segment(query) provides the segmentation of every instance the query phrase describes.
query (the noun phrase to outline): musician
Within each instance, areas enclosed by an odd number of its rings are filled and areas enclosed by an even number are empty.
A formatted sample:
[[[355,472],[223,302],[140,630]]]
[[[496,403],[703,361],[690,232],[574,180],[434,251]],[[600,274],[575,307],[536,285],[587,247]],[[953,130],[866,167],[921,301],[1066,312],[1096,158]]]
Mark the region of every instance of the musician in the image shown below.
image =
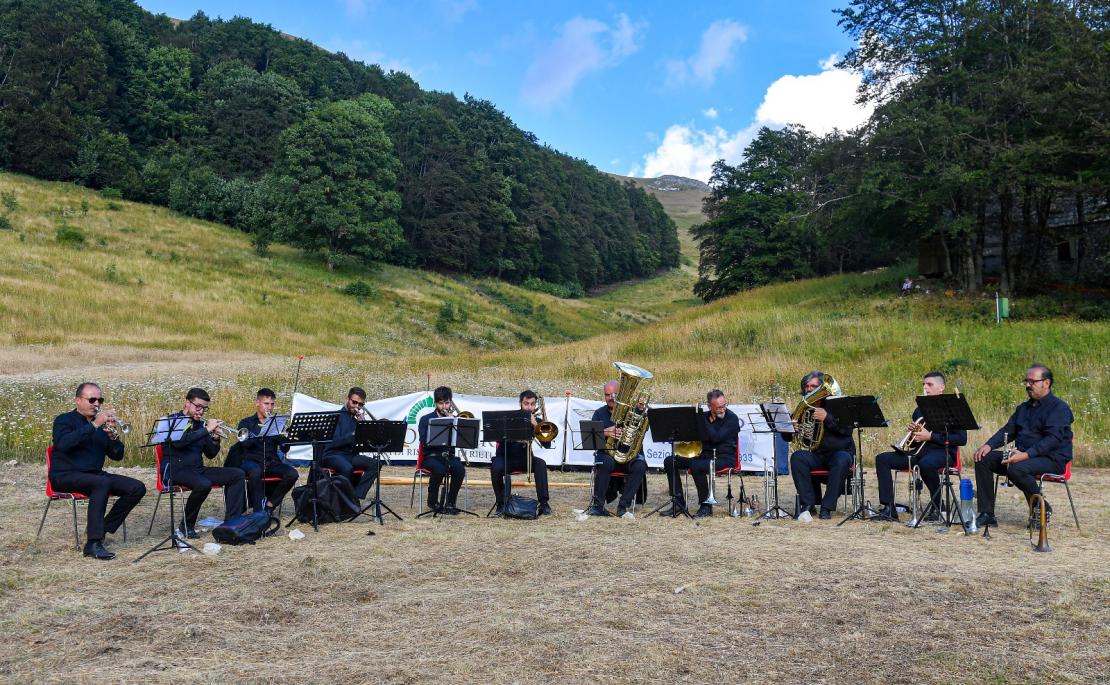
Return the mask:
[[[84,556],[107,561],[116,556],[103,545],[105,532],[115,533],[130,512],[146,494],[145,485],[139,480],[103,471],[105,456],[119,462],[124,456],[124,446],[119,436],[118,420],[110,410],[102,410],[104,400],[100,386],[91,382],[83,382],[77,387],[74,399],[75,409],[57,416],[53,422],[52,441],[53,448],[48,475],[52,487],[60,491],[80,493],[89,496]],[[118,497],[110,512],[105,516],[109,495]]]
[[[505,471],[527,471],[527,459],[531,446],[530,442],[510,441],[506,443],[498,443],[496,452],[491,464],[491,478],[496,501],[495,512],[500,515],[505,504]],[[532,472],[534,476],[540,515],[548,515],[552,513],[549,501],[547,466],[545,459],[532,455]],[[533,427],[538,423],[536,415],[538,403],[538,395],[529,388],[519,394],[519,408],[529,413]],[[546,448],[550,448],[550,443],[540,443]],[[508,456],[506,465],[506,451]]]
[[[238,442],[241,458],[240,467],[246,473],[248,498],[255,513],[275,510],[295,484],[299,476],[297,470],[284,462],[279,437],[274,429],[273,414],[277,396],[270,388],[260,388],[256,394],[256,413],[241,420],[238,425],[239,430],[247,429],[249,437]],[[264,481],[263,477],[279,477],[279,481]],[[271,435],[259,436],[264,429]]]
[[[434,389],[433,396],[436,410],[422,416],[418,423],[418,435],[423,453],[422,465],[429,471],[428,488],[428,508],[434,510],[439,509],[439,492],[442,482],[449,472],[451,476],[450,486],[442,513],[456,515],[460,513],[457,507],[457,497],[465,477],[465,466],[456,455],[454,447],[428,446],[430,421],[434,418],[447,418],[455,415],[452,390],[444,385]]]
[[[166,417],[171,435],[163,444],[163,466],[166,470],[165,481],[168,485],[189,487],[190,491],[185,505],[184,520],[180,527],[182,537],[193,539],[198,537],[195,526],[201,507],[214,485],[223,486],[225,501],[225,521],[239,515],[245,508],[245,475],[242,469],[231,467],[205,467],[203,458],[213,458],[220,452],[222,436],[220,432],[221,422],[215,419],[203,420],[211,401],[208,393],[203,388],[193,387],[187,391],[182,410]]]
[[[628,518],[633,516],[630,510],[635,496],[639,491],[646,475],[647,463],[642,448],[635,458],[619,467],[627,473],[622,482],[617,481],[613,483],[621,492],[617,510],[617,516]],[[596,466],[596,475],[591,504],[585,513],[591,516],[613,516],[604,505],[610,500],[609,491],[613,471],[618,470],[618,464],[608,452],[600,450],[595,453]],[[597,409],[592,416],[592,420],[603,422],[605,438],[621,438],[623,430],[614,424],[611,418],[615,405],[620,382],[612,380],[603,385],[605,404]]]
[[[924,443],[919,453],[913,457],[894,451],[881,453],[876,458],[876,476],[878,481],[880,510],[872,519],[898,521],[896,509],[892,470],[897,469],[910,469],[912,478],[912,469],[916,465],[930,494],[930,507],[925,521],[940,521],[941,470],[954,464],[956,448],[967,443],[967,434],[964,430],[946,432],[932,431],[926,426],[915,424],[922,416],[919,408],[915,408],[911,418],[914,424],[905,426],[907,431],[913,430],[912,442]],[[942,394],[945,388],[945,377],[938,371],[931,371],[922,378],[923,395],[933,396]]]
[[[671,493],[676,498],[676,506],[685,510],[686,504],[677,470],[690,469],[697,489],[699,505],[695,518],[711,517],[713,512],[712,505],[705,503],[709,495],[709,481],[711,468],[715,471],[735,465],[738,446],[738,434],[740,430],[740,418],[728,408],[724,393],[717,388],[707,392],[708,411],[702,414],[705,438],[702,442],[702,450],[699,456],[693,459],[671,455],[664,460],[664,470],[667,475]],[[674,511],[670,509],[661,512],[662,516],[674,515]]]
[[[813,410],[813,419],[824,424],[823,439],[814,451],[798,450],[792,454],[790,460],[792,477],[799,497],[799,520],[809,520],[817,504],[817,496],[813,478],[811,474],[812,470],[828,470],[828,483],[824,497],[820,501],[819,519],[829,519],[836,506],[852,465],[855,451],[850,427],[842,427],[833,415],[821,406]],[[823,385],[826,375],[820,371],[812,371],[803,378],[800,385],[802,397]]]
[[[1029,399],[1018,406],[1008,422],[974,453],[976,485],[979,514],[976,522],[978,526],[998,525],[994,514],[995,502],[994,474],[1004,475],[1030,499],[1041,492],[1037,478],[1044,473],[1062,474],[1072,458],[1072,430],[1073,414],[1068,404],[1053,393],[1054,380],[1051,370],[1042,364],[1034,364],[1026,371],[1023,383]],[[999,449],[1004,445],[1004,440],[1014,441],[1016,449],[1007,456]],[[1034,520],[1039,520],[1039,506],[1034,513]],[[1051,512],[1050,504],[1046,511],[1046,519]]]
[[[331,442],[326,445],[321,460],[321,465],[332,470],[348,479],[354,488],[354,494],[360,499],[364,499],[380,473],[380,460],[376,457],[370,457],[353,451],[356,426],[366,401],[366,391],[359,387],[351,387],[348,393],[344,408],[338,411],[339,418]],[[354,469],[362,469],[362,474],[355,474]]]

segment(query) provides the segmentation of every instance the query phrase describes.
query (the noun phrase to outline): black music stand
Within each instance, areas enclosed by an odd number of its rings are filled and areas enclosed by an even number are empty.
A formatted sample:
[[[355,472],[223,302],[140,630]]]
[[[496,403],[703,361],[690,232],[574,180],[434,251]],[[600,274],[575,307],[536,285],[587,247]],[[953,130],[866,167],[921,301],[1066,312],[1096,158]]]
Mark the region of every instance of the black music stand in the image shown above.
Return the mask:
[[[508,464],[508,449],[510,441],[530,443],[534,436],[534,431],[531,421],[531,413],[524,410],[510,410],[506,411],[483,411],[482,416],[482,431],[488,443],[491,437],[504,446],[504,502],[507,504],[512,495],[511,471]],[[488,519],[496,506],[496,502],[487,515]]]
[[[968,522],[964,520],[962,510],[956,503],[958,501],[953,490],[947,452],[948,443],[947,434],[955,430],[978,430],[979,426],[965,398],[957,394],[943,394],[931,396],[917,396],[916,402],[924,420],[924,425],[934,432],[946,433],[946,457],[943,486],[948,516],[944,518],[944,526],[949,529],[953,523],[951,513],[955,508],[965,535],[969,535]],[[918,528],[923,520],[938,507],[930,497],[930,504],[915,523],[914,528]],[[937,426],[936,431],[931,426]]]
[[[454,417],[440,417],[429,420],[428,440],[425,444],[426,447],[449,447],[455,449],[474,449],[478,446],[479,420]],[[452,484],[453,477],[449,468],[441,486],[440,501],[435,508],[419,514],[417,519],[431,514],[434,519],[446,510],[446,500]],[[476,513],[456,507],[458,512],[478,517]],[[447,457],[448,461],[459,458],[453,452]]]
[[[324,445],[332,441],[340,415],[334,411],[327,412],[306,412],[295,414],[286,426],[287,445],[311,444],[313,453],[306,485],[309,489],[309,501],[312,507],[312,515],[311,522],[314,530],[318,532],[319,510],[326,507],[318,498],[316,485],[319,467],[318,463]],[[307,500],[303,499],[296,504],[294,513],[286,527],[297,520]],[[333,519],[338,519],[337,512],[329,511]]]
[[[862,429],[887,427],[888,423],[883,414],[877,399],[873,396],[826,397],[822,406],[836,418],[837,423],[843,426],[850,424],[857,435],[857,444],[852,481],[853,485],[853,500],[857,505],[855,510],[837,524],[838,526],[852,519],[870,520],[871,517],[878,514],[866,499],[864,477],[862,462]]]
[[[175,521],[174,492],[168,461],[163,459],[161,479],[164,487],[169,493],[170,521],[170,534],[131,563],[136,563],[156,551],[175,550],[186,547],[196,552],[200,551],[185,539],[178,535],[178,529]],[[187,426],[189,419],[183,416],[170,419],[168,424],[164,423],[168,417],[158,418],[148,435],[148,441],[141,448],[155,447],[171,439],[178,430],[179,422],[184,420]],[[184,507],[183,509],[183,524],[184,522]]]
[[[257,434],[250,435],[243,441],[256,439],[262,441],[262,481],[263,495],[262,502],[264,511],[268,500],[265,492],[266,484],[266,468],[268,460],[268,450],[275,441],[268,438],[278,438],[284,425],[279,423],[278,419],[283,419],[287,424],[289,417],[285,415],[274,414],[266,419],[261,425]],[[277,518],[276,512],[271,512],[271,518]]]
[[[753,433],[769,433],[792,434],[795,430],[793,424],[784,404],[776,403],[765,403],[760,405],[762,411],[758,414],[749,414],[749,421],[752,426]],[[756,525],[764,519],[794,518],[789,513],[779,505],[778,490],[778,466],[776,458],[773,454],[771,471],[772,485],[770,489],[765,487],[765,491],[773,491],[774,502],[768,501],[764,503],[766,508],[752,525]],[[760,428],[756,417],[762,421],[764,427]],[[764,466],[764,478],[768,477]]]
[[[674,454],[674,443],[681,442],[702,441],[706,436],[704,422],[701,418],[701,410],[692,406],[680,406],[678,407],[652,408],[648,409],[648,419],[653,437],[658,442],[668,442],[671,447],[671,482],[673,486],[669,488],[669,502],[671,506],[671,518],[677,518],[680,514],[693,519],[684,503],[680,507],[678,494],[672,488],[678,485],[677,474],[677,459]],[[658,513],[667,505],[665,501],[645,516],[645,518]]]
[[[353,441],[352,450],[357,453],[371,451],[375,453],[375,491],[374,498],[348,520],[353,520],[362,515],[366,515],[372,507],[375,513],[370,518],[378,520],[380,525],[384,525],[383,508],[400,521],[402,518],[381,500],[381,471],[383,458],[388,460],[387,453],[403,453],[407,426],[407,421],[381,420],[357,421]]]

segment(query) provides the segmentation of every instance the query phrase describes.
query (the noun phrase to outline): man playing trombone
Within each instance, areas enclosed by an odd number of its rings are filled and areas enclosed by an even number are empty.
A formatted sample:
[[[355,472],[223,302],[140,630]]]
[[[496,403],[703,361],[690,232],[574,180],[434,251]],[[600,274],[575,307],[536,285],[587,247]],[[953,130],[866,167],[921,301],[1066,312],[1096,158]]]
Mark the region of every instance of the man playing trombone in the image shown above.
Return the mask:
[[[450,486],[442,513],[454,515],[461,513],[457,507],[457,497],[465,477],[465,466],[459,458],[455,456],[455,447],[428,446],[430,421],[434,418],[446,418],[458,415],[451,388],[441,385],[434,390],[433,395],[435,410],[422,416],[418,423],[418,436],[423,452],[422,466],[429,471],[428,486],[428,507],[432,510],[439,509],[439,490],[444,479],[449,472],[451,476]]]
[[[876,458],[876,474],[879,490],[880,511],[873,519],[898,521],[892,475],[892,469],[910,469],[910,481],[914,483],[913,467],[918,467],[921,479],[927,487],[930,494],[929,514],[925,522],[940,521],[940,501],[941,493],[940,470],[952,465],[956,448],[967,443],[966,431],[937,432],[931,431],[920,420],[922,416],[919,408],[915,408],[911,418],[913,423],[906,428],[910,433],[911,445],[920,445],[920,451],[913,455],[898,451],[880,453]],[[942,394],[945,388],[945,377],[938,371],[931,371],[924,376],[922,381],[923,395],[930,396]]]
[[[124,446],[120,438],[120,423],[113,412],[102,410],[104,400],[100,386],[86,381],[77,387],[74,400],[75,409],[57,416],[53,423],[52,443],[53,447],[48,476],[52,487],[60,491],[86,494],[89,499],[84,555],[107,561],[116,556],[102,545],[105,532],[114,533],[123,523],[127,515],[145,495],[146,489],[142,482],[129,477],[105,472],[103,468],[105,456],[117,461],[124,457]],[[119,498],[105,517],[108,498],[113,495]]]
[[[709,502],[711,471],[735,465],[740,427],[739,417],[727,407],[727,399],[720,389],[712,389],[707,394],[708,411],[701,415],[705,424],[706,438],[702,443],[702,449],[699,455],[693,458],[671,455],[664,460],[664,468],[676,506],[683,510],[686,506],[685,497],[676,469],[690,469],[697,489],[699,505],[695,518],[711,517],[713,512],[712,506]],[[675,512],[669,509],[660,512],[662,516],[673,516]]]
[[[193,387],[186,394],[182,410],[166,417],[171,435],[163,444],[163,467],[167,469],[168,485],[188,487],[190,492],[185,505],[184,521],[180,530],[182,537],[193,539],[199,537],[194,528],[202,505],[214,485],[223,486],[225,501],[225,521],[239,515],[245,508],[245,476],[242,469],[230,467],[204,467],[203,458],[214,458],[221,450],[221,440],[227,428],[217,419],[203,419],[210,405],[210,396],[203,388]]]
[[[339,418],[332,440],[325,446],[321,462],[322,466],[332,470],[348,479],[354,488],[354,494],[360,499],[365,498],[380,472],[379,460],[353,451],[355,431],[359,419],[363,417],[366,398],[366,391],[356,386],[349,389],[344,408],[338,411]],[[363,470],[361,474],[354,474],[355,469]]]
[[[241,454],[240,468],[246,473],[248,497],[252,508],[255,512],[272,511],[279,507],[283,499],[294,486],[299,476],[297,470],[283,461],[278,433],[271,429],[276,398],[274,391],[268,388],[260,388],[256,394],[256,413],[241,420],[238,425],[241,437],[238,443]],[[278,477],[280,481],[264,481],[263,477]],[[264,429],[268,435],[260,435]]]
[[[498,515],[502,514],[505,503],[505,471],[525,471],[529,468],[527,462],[531,446],[531,442],[509,441],[508,444],[498,442],[496,453],[491,463],[491,478],[496,501],[495,510]],[[532,455],[531,469],[534,476],[540,515],[547,515],[552,513],[549,501],[547,467],[545,459]],[[537,425],[538,420],[536,415],[538,403],[538,395],[529,388],[519,394],[519,408],[529,413],[533,427]],[[551,443],[541,443],[546,449]]]

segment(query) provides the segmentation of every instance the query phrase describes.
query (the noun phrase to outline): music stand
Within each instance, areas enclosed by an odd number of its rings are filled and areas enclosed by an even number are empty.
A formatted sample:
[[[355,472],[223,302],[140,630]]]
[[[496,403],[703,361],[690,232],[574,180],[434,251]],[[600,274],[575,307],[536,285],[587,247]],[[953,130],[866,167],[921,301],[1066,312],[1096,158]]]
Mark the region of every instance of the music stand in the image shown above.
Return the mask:
[[[512,495],[511,471],[508,462],[509,441],[530,443],[534,436],[534,431],[531,421],[531,413],[524,410],[508,410],[506,411],[483,411],[482,416],[482,430],[487,442],[498,441],[504,446],[504,503],[507,504]],[[496,440],[489,440],[492,436]]]
[[[823,405],[827,412],[834,416],[839,425],[851,424],[857,435],[857,444],[852,482],[853,488],[853,504],[857,505],[855,510],[837,524],[838,526],[852,519],[868,520],[879,513],[873,509],[865,497],[865,487],[862,460],[862,429],[867,428],[887,427],[888,423],[883,414],[877,399],[873,396],[849,396],[845,397],[830,397],[824,400]]]
[[[315,531],[318,531],[319,508],[327,508],[318,498],[316,483],[318,476],[318,462],[324,445],[332,441],[339,418],[338,412],[329,412],[304,412],[294,415],[286,425],[287,445],[311,444],[313,453],[308,475],[307,484],[312,511],[311,523]],[[294,513],[286,527],[293,523],[301,513],[301,509],[307,504],[303,497],[296,505]],[[333,519],[338,519],[337,514],[328,510]]]
[[[174,494],[168,459],[163,461],[161,478],[163,486],[170,495],[170,518],[170,534],[131,562],[136,563],[151,554],[157,551],[180,549],[186,547],[196,552],[200,551],[185,539],[178,535],[178,529],[175,521]],[[184,420],[186,427],[190,421],[186,416],[179,417],[163,417],[156,420],[151,430],[147,435],[149,440],[141,448],[155,447],[171,439],[179,438],[185,429],[179,423]],[[184,522],[184,507],[183,509],[183,524]]]
[[[795,430],[789,414],[784,404],[774,403],[765,403],[760,405],[762,411],[758,414],[750,413],[749,418],[753,433],[782,433],[791,434]],[[789,513],[779,505],[778,490],[778,464],[773,455],[770,477],[767,473],[766,460],[764,464],[764,474],[765,496],[768,501],[764,503],[766,508],[752,525],[756,525],[764,519],[794,518]],[[764,428],[759,428],[759,422],[754,419],[758,418],[762,419]],[[767,483],[767,478],[771,479],[770,488]]]
[[[266,486],[266,469],[268,461],[268,450],[274,441],[267,438],[278,438],[289,419],[288,415],[273,414],[262,423],[257,434],[249,435],[244,441],[257,439],[262,441],[262,486],[263,490],[262,501],[264,511],[268,500],[265,490]],[[276,518],[276,512],[271,512],[271,517]],[[275,449],[281,449],[279,444]]]
[[[958,394],[943,394],[931,396],[917,396],[916,402],[927,427],[937,426],[937,429],[929,428],[934,432],[942,432],[946,434],[945,446],[946,454],[943,487],[948,516],[944,518],[944,524],[947,528],[952,525],[951,511],[955,508],[965,535],[969,535],[968,522],[964,520],[961,508],[956,505],[957,499],[952,488],[948,450],[947,434],[952,431],[965,430],[978,430],[979,426],[965,398]],[[930,505],[915,523],[914,528],[919,527],[922,520],[938,507],[930,497]]]
[[[668,442],[671,447],[671,471],[669,499],[671,506],[671,518],[677,518],[680,514],[693,519],[684,503],[680,506],[680,499],[674,488],[677,484],[677,458],[674,454],[674,443],[679,442],[701,441],[707,436],[700,409],[692,406],[680,406],[678,407],[652,408],[648,409],[648,419],[654,439],[658,442]],[[661,511],[668,502],[664,502],[647,514],[646,518]]]
[[[364,452],[371,451],[375,453],[375,491],[374,498],[356,514],[347,519],[351,521],[361,515],[365,515],[373,507],[375,512],[370,518],[377,519],[380,525],[384,525],[383,508],[400,521],[402,518],[381,500],[381,470],[383,458],[387,460],[386,453],[396,453],[403,452],[407,427],[407,421],[383,420],[374,420],[370,421],[357,421],[351,449],[355,452]]]
[[[455,417],[439,417],[429,420],[427,447],[448,447],[453,449],[447,457],[448,461],[459,458],[454,453],[454,449],[473,449],[477,448],[480,420]],[[449,467],[441,485],[440,502],[435,508],[418,515],[417,519],[429,514],[435,518],[446,509],[446,500],[453,481],[454,480]],[[458,512],[478,517],[477,513],[455,507]]]

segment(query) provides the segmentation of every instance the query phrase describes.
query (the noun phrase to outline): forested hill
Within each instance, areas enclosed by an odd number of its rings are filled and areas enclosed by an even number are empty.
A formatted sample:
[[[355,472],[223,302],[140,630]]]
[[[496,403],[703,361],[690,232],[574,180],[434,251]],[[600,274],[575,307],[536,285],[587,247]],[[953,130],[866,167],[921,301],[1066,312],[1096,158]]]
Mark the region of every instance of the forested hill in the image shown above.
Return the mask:
[[[212,20],[200,13],[185,22],[157,16],[126,0],[28,0],[0,4],[0,166],[47,179],[76,181],[112,195],[164,205],[188,215],[228,224],[250,233],[259,253],[278,240],[321,255],[328,262],[356,259],[438,268],[505,279],[565,293],[647,274],[679,264],[677,229],[657,200],[633,184],[617,182],[586,163],[543,146],[487,101],[422,90],[409,76],[333,54],[248,19]]]

